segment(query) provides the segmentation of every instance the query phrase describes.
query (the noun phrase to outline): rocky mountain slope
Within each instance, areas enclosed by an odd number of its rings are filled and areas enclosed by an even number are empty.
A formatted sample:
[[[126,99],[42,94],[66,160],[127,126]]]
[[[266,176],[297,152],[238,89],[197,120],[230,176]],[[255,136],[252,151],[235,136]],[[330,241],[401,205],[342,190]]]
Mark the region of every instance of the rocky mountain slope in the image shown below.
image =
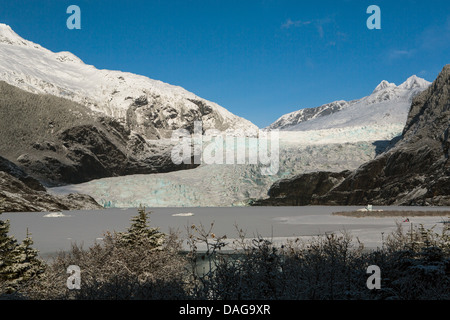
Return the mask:
[[[401,139],[389,150],[351,172],[342,172],[338,174],[329,172],[317,172],[305,175],[299,175],[292,178],[278,181],[269,189],[268,198],[255,201],[255,205],[418,205],[450,205],[450,164],[449,157],[450,139],[450,65],[446,65],[431,86],[413,99]]]
[[[282,116],[269,126],[266,128],[271,130],[274,129],[285,130],[290,128],[301,123],[314,119],[332,114],[341,110],[345,108],[349,105],[349,102],[341,100],[326,104],[318,107],[301,109],[297,111],[292,112]]]
[[[190,169],[197,165],[175,165],[170,158],[173,145],[169,139],[174,129],[184,128],[192,131],[195,121],[201,121],[204,130],[213,128],[235,135],[252,135],[259,129],[250,122],[232,114],[219,105],[201,98],[181,88],[142,76],[119,71],[101,70],[86,64],[69,52],[54,53],[33,42],[23,39],[5,24],[0,24],[0,154],[20,167],[28,174],[39,180],[46,186],[52,186],[85,182],[93,179],[134,174],[145,174]]]
[[[69,52],[54,53],[17,35],[9,26],[0,23],[0,157],[0,197],[3,211],[46,211],[102,208],[92,197],[80,194],[52,195],[46,192],[47,187],[86,182],[94,179],[127,175],[167,172],[193,168],[197,165],[175,165],[171,158],[172,143],[169,139],[173,130],[180,128],[191,130],[195,121],[202,121],[204,130],[213,128],[232,134],[240,135],[255,134],[257,127],[245,119],[235,116],[219,105],[201,98],[181,88],[134,74],[117,71],[101,70],[86,64]]]
[[[44,93],[72,100],[92,110],[114,118],[127,129],[135,132],[148,139],[170,138],[172,131],[179,128],[192,129],[194,120],[202,121],[204,129],[217,129],[221,131],[232,133],[241,131],[253,135],[258,128],[249,121],[233,114],[215,103],[205,100],[182,88],[134,74],[120,71],[102,70],[86,64],[73,54],[68,52],[54,53],[33,42],[23,39],[8,26],[0,23],[0,79],[12,85],[33,93]]]
[[[115,119],[93,111],[79,104],[69,100],[48,95],[30,93],[0,81],[0,155],[15,163],[31,176],[48,186],[62,185],[69,183],[79,183],[98,178],[124,175],[174,171],[194,167],[187,165],[175,165],[171,160],[171,142],[146,139],[139,134],[128,129]]]
[[[0,157],[0,212],[35,212],[50,211],[92,209],[98,209],[102,208],[92,197],[80,194],[56,195],[52,195],[46,192],[45,188],[35,179],[29,176],[22,170],[18,167],[4,158]]]
[[[145,175],[131,175],[95,180],[84,183],[51,188],[50,192],[59,193],[72,193],[77,192],[91,195],[98,202],[107,206],[122,207],[130,207],[142,204],[149,206],[218,206],[245,205],[256,199],[264,197],[273,183],[280,179],[292,177],[299,174],[307,174],[313,178],[315,172],[325,170],[336,173],[345,170],[353,170],[392,146],[390,140],[400,135],[405,125],[409,107],[413,96],[427,88],[430,83],[413,75],[401,85],[397,86],[386,81],[381,82],[370,95],[355,102],[337,102],[297,114],[303,114],[306,120],[295,126],[288,126],[279,132],[279,142],[278,171],[272,175],[261,175],[262,165],[236,164],[221,165],[203,164],[191,170]],[[330,182],[326,182],[317,188],[324,191]]]

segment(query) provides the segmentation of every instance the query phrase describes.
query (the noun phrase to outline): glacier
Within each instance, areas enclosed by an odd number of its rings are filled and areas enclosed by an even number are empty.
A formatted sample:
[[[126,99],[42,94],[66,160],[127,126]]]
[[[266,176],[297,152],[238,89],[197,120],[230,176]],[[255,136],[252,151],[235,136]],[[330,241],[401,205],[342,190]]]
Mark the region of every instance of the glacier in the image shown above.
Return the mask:
[[[398,86],[383,80],[369,96],[348,102],[343,101],[329,104],[311,111],[309,118],[296,117],[291,114],[282,117],[264,131],[279,130],[279,171],[272,175],[262,175],[260,164],[202,164],[194,169],[174,172],[145,175],[134,175],[101,179],[77,185],[71,185],[49,189],[52,193],[83,193],[88,194],[105,207],[135,207],[142,205],[149,207],[216,207],[245,206],[253,199],[265,198],[270,187],[277,180],[300,174],[317,171],[329,171],[336,172],[355,169],[364,163],[376,157],[381,151],[390,146],[391,140],[401,135],[406,121],[412,98],[431,84],[426,80],[413,76]],[[333,108],[333,112],[322,114],[329,107]],[[297,112],[301,114],[307,112],[303,109]]]
[[[263,175],[261,169],[262,164],[202,164],[197,168],[173,172],[105,178],[74,185],[50,188],[48,192],[57,194],[78,193],[88,194],[105,207],[128,208],[137,207],[141,205],[148,207],[217,207],[244,206],[248,204],[250,199],[256,199],[265,197],[270,186],[277,180],[290,177],[297,174],[321,170],[326,171],[339,171],[355,169],[364,162],[374,158],[377,154],[378,142],[386,143],[392,138],[401,134],[402,126],[382,126],[375,128],[362,127],[358,128],[334,129],[303,132],[280,132],[279,149],[279,171],[273,175]]]
[[[206,206],[240,206],[248,204],[250,199],[264,198],[271,184],[280,179],[307,172],[352,170],[375,157],[394,138],[401,135],[413,97],[431,84],[427,81],[413,75],[399,86],[383,80],[368,97],[350,101],[336,101],[320,107],[302,109],[283,116],[265,130],[279,129],[279,171],[272,175],[263,175],[260,164],[202,164],[194,169],[175,172],[105,178],[74,185],[69,185],[49,189],[49,193],[81,193],[88,194],[105,207],[135,207],[141,205],[152,207],[181,206],[189,207]],[[227,135],[242,134],[252,138],[259,128],[249,121],[237,116],[215,103],[201,98],[181,87],[172,85],[143,76],[121,71],[101,70],[87,64],[70,52],[53,52],[19,36],[9,26],[0,23],[0,80],[33,93],[50,94],[78,102],[93,112],[113,117],[149,141],[171,144],[170,135],[176,129],[192,129],[193,121],[201,121],[204,129],[217,129]]]
[[[194,169],[174,172],[145,175],[135,175],[100,179],[81,184],[52,188],[48,192],[61,193],[83,193],[88,194],[105,207],[135,207],[142,205],[149,207],[223,207],[248,205],[251,199],[265,198],[270,187],[277,180],[300,174],[317,171],[329,171],[336,172],[355,169],[364,163],[374,158],[383,150],[388,147],[391,140],[401,135],[405,124],[411,101],[414,96],[428,87],[430,83],[425,80],[412,76],[399,86],[385,81],[381,82],[370,95],[361,99],[338,104],[340,108],[331,113],[290,124],[283,120],[283,128],[279,132],[279,171],[272,175],[262,175],[260,164],[202,164]],[[269,132],[273,129],[269,126],[265,131]],[[281,119],[293,119],[288,116]]]

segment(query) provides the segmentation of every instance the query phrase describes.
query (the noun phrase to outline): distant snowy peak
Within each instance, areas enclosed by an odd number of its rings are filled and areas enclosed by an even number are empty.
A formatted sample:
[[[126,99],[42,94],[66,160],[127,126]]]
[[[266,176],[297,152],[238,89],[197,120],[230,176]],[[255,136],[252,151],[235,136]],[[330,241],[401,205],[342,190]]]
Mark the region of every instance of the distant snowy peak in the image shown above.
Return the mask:
[[[345,101],[336,101],[331,103],[327,104],[314,108],[307,108],[303,109],[284,115],[268,127],[266,129],[274,130],[275,129],[283,130],[306,121],[332,114],[341,110],[348,106],[349,103]]]
[[[284,115],[266,129],[277,129],[291,131],[320,130],[326,129],[358,126],[383,125],[391,125],[396,128],[405,124],[408,111],[413,97],[427,88],[431,83],[414,75],[409,78],[399,86],[384,80],[378,85],[370,95],[357,100],[349,101],[337,101],[314,108],[306,108]]]
[[[374,93],[378,92],[387,88],[392,88],[397,86],[393,83],[389,83],[388,81],[384,80],[375,88],[376,89],[372,92]]]
[[[415,75],[414,75],[410,77],[398,87],[401,89],[412,89],[417,88],[422,89],[426,89],[431,83],[424,79],[420,78]]]
[[[121,71],[101,70],[86,64],[71,52],[61,52],[55,53],[19,36],[8,26],[0,23],[0,79],[12,85],[33,93],[44,93],[66,98],[84,105],[93,111],[105,114],[117,119],[134,131],[138,132],[149,139],[169,138],[174,130],[181,128],[192,130],[194,121],[202,121],[204,129],[217,129],[223,132],[253,134],[257,131],[258,127],[249,121],[233,114],[220,105],[197,96],[181,87],[172,85],[143,76]]]
[[[431,83],[424,79],[420,78],[415,75],[413,75],[400,85],[396,87],[395,83],[389,83],[388,81],[384,80],[377,86],[373,92],[374,93],[381,91],[387,88],[389,88],[395,90],[395,88],[406,90],[416,89],[424,89],[428,87]]]
[[[431,83],[423,79],[413,75],[404,82],[401,85],[397,86],[393,83],[383,80],[375,89],[372,94],[356,101],[364,101],[369,104],[385,102],[391,101],[393,103],[399,100],[405,102],[410,103],[413,97],[420,92],[426,89]]]

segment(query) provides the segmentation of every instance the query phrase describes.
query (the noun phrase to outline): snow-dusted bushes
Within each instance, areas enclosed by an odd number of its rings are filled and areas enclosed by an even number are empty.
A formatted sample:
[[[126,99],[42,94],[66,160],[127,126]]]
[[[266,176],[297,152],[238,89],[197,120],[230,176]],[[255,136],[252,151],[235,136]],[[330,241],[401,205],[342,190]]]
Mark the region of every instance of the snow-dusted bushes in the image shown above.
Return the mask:
[[[52,261],[48,264],[45,273],[23,285],[20,289],[20,295],[15,296],[27,299],[170,299],[186,298],[183,286],[184,272],[184,260],[180,253],[180,241],[175,234],[163,234],[156,228],[149,227],[147,223],[149,213],[140,208],[138,216],[134,217],[130,228],[125,232],[105,233],[102,243],[97,243],[86,250],[75,244],[69,252],[62,252]],[[81,271],[81,283],[80,290],[70,290],[67,285],[67,280],[70,275],[66,271],[71,264],[79,267]]]
[[[382,248],[370,251],[361,244],[357,247],[352,247],[352,236],[344,233],[340,235],[331,234],[317,237],[307,241],[300,240],[288,241],[280,246],[260,237],[248,240],[242,230],[238,230],[238,240],[234,242],[235,248],[233,254],[220,252],[227,238],[218,236],[202,227],[192,227],[194,233],[189,235],[192,252],[202,243],[206,245],[206,253],[202,255],[202,264],[211,265],[206,272],[194,274],[194,290],[188,294],[194,298],[203,299],[248,299],[257,300],[264,299],[305,300],[318,299],[322,300],[349,299],[367,300],[372,299],[450,299],[450,231],[445,227],[440,235],[420,225],[405,232],[399,224],[397,231],[388,237]],[[372,290],[367,287],[368,266],[377,265],[381,271],[381,288]],[[198,255],[193,255],[193,262],[198,264]]]
[[[276,246],[270,241],[261,237],[248,240],[243,232],[239,229],[239,238],[234,242],[235,250],[233,254],[216,252],[207,255],[206,259],[212,259],[214,267],[202,276],[198,276],[201,290],[197,289],[194,294],[196,298],[265,300],[266,299],[300,300],[317,299],[351,299],[365,298],[371,293],[365,286],[366,281],[364,255],[362,249],[352,248],[350,235],[344,234],[338,236],[333,234],[315,238],[306,242],[299,239]],[[205,241],[204,234],[197,240]]]
[[[383,298],[408,300],[421,299],[428,300],[433,299],[450,299],[450,229],[447,223],[443,229],[442,233],[437,233],[432,229],[426,229],[421,225],[413,227],[406,231],[399,224],[396,232],[392,234],[388,237],[387,244],[384,255],[380,256],[380,266],[385,270],[383,278],[382,289],[379,295]]]
[[[248,238],[237,226],[238,237],[233,241],[213,233],[214,224],[207,229],[202,226],[190,226],[187,239],[190,249],[187,253],[182,250],[180,237],[175,234],[162,234],[158,229],[147,226],[148,213],[141,209],[127,232],[106,234],[103,241],[87,249],[74,246],[70,252],[62,253],[53,261],[46,264],[45,272],[22,284],[14,296],[6,295],[2,297],[33,299],[198,299],[272,300],[353,299],[363,300],[380,299],[450,299],[450,237],[448,227],[440,234],[419,226],[406,231],[399,225],[397,231],[386,238],[381,249],[369,251],[362,245],[355,247],[350,234],[329,234],[308,240],[296,239],[278,245],[261,237]],[[69,276],[66,272],[69,265],[78,265],[81,270],[81,289],[71,291],[66,284]],[[381,289],[370,289],[366,286],[369,275],[366,270],[372,265],[378,266],[381,271]],[[234,249],[230,252],[224,248],[230,245]]]

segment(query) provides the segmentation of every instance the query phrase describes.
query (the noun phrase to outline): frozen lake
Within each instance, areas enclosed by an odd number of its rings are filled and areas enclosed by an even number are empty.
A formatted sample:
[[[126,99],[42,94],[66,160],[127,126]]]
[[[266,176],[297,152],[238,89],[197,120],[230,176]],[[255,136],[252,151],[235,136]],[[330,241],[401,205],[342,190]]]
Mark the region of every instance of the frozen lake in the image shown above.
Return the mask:
[[[235,225],[244,230],[249,238],[259,235],[273,239],[274,242],[283,241],[287,238],[307,237],[321,235],[332,232],[338,233],[344,230],[361,240],[367,248],[382,247],[382,231],[385,237],[396,229],[396,222],[401,222],[407,217],[377,218],[355,218],[331,215],[333,212],[358,210],[362,207],[305,206],[307,207],[229,207],[219,208],[215,207],[175,208],[147,208],[152,212],[150,216],[150,226],[159,227],[161,231],[167,232],[171,229],[180,231],[181,237],[185,238],[187,226],[203,224],[207,228],[214,222],[213,232],[218,236],[226,235],[229,240],[238,236]],[[137,215],[137,208],[122,209],[118,208],[112,208],[103,210],[89,211],[64,211],[59,214],[45,212],[41,213],[4,213],[0,215],[0,219],[10,219],[10,233],[20,242],[25,237],[27,228],[32,235],[34,246],[40,253],[44,257],[61,250],[70,249],[71,243],[76,242],[86,248],[97,241],[101,241],[103,234],[107,231],[124,231],[129,227],[131,218]],[[416,225],[422,224],[428,228],[435,226],[435,230],[441,232],[444,220],[448,220],[447,215],[430,217],[409,217],[410,223],[403,223],[405,230],[410,228],[411,224]],[[420,211],[435,210],[439,211],[450,210],[450,207],[374,207],[373,210],[416,210]]]

